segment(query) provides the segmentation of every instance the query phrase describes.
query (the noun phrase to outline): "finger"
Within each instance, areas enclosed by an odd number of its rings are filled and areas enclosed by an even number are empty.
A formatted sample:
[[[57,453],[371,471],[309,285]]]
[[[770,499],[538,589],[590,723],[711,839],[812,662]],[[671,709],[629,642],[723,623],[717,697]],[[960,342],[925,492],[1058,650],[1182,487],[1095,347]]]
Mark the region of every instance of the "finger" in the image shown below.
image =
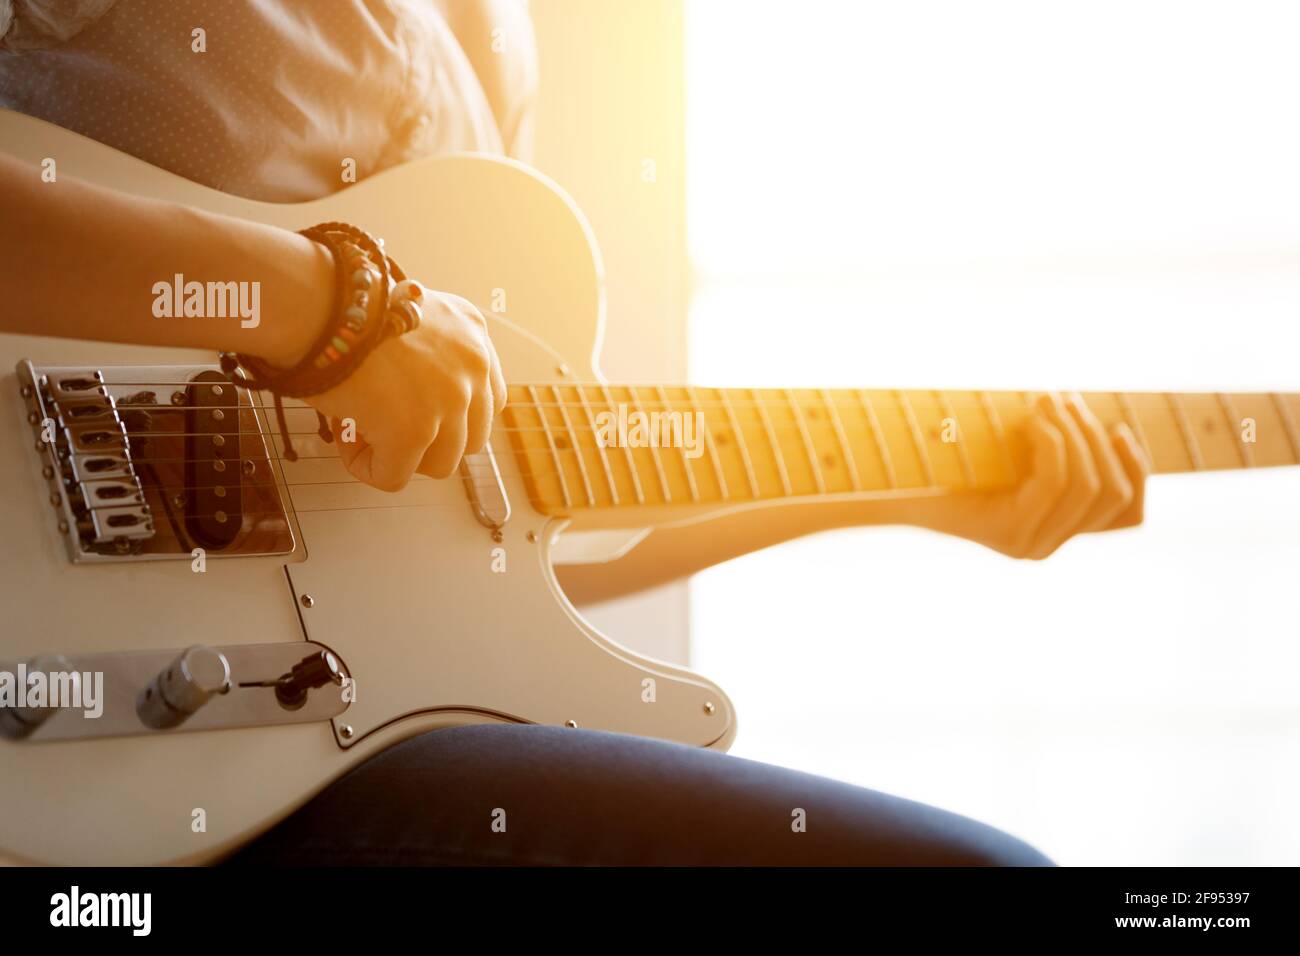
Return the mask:
[[[460,461],[464,456],[481,450],[489,441],[493,419],[491,392],[486,390],[475,394],[465,418],[466,426],[464,433],[465,439],[459,456],[448,467],[441,455],[454,453],[450,449],[445,452],[441,449],[429,448],[419,469],[420,473],[437,478],[448,477],[459,465]]]
[[[479,451],[489,440],[493,421],[500,412],[505,402],[505,384],[500,368],[499,359],[488,337],[485,323],[483,344],[489,361],[484,390],[480,393],[475,393],[469,412],[469,423],[466,450],[467,454]]]
[[[1100,491],[1100,481],[1087,444],[1078,425],[1057,396],[1048,395],[1039,400],[1038,407],[1061,432],[1064,439],[1067,474],[1067,487],[1056,506],[1036,530],[1028,554],[1030,558],[1041,559],[1050,555],[1078,530],[1079,524],[1091,508]]]
[[[1027,422],[1025,434],[1030,446],[1031,456],[1030,473],[1008,500],[1008,512],[1005,519],[1014,529],[1008,553],[1021,557],[1028,557],[1035,531],[1053,510],[1067,487],[1067,468],[1064,438],[1059,429],[1040,413],[1034,413]]]
[[[507,389],[498,354],[491,341],[487,318],[472,302],[456,296],[450,296],[460,311],[477,323],[481,337],[482,354],[487,360],[487,374],[485,384],[491,396],[488,418],[489,423],[498,415],[507,403]],[[473,430],[471,427],[471,450],[477,450],[472,441]]]
[[[469,415],[463,411],[449,415],[442,420],[433,441],[424,453],[418,467],[420,473],[436,479],[447,478],[454,473],[464,455],[467,441]]]
[[[466,443],[462,453],[467,454],[479,451],[486,445],[490,437],[493,421],[495,417],[494,394],[489,387],[475,393],[468,410]]]
[[[1101,489],[1094,503],[1079,525],[1079,531],[1098,531],[1110,527],[1112,523],[1132,502],[1133,487],[1111,439],[1098,419],[1087,406],[1080,395],[1074,393],[1065,401],[1066,408],[1077,424],[1086,441],[1101,484]]]
[[[1113,446],[1132,487],[1132,495],[1129,505],[1111,521],[1110,528],[1121,528],[1130,527],[1140,524],[1144,518],[1144,505],[1146,480],[1150,473],[1150,466],[1133,432],[1127,424],[1121,423],[1113,429],[1111,437]]]
[[[357,467],[356,458],[371,445],[356,428],[355,422],[352,426],[351,441],[343,441],[343,419],[330,419],[330,428],[334,433],[334,445],[338,450],[338,457],[351,475],[365,481],[357,471],[364,467],[368,476],[369,464]]]
[[[508,392],[499,357],[496,351],[489,343],[489,349],[491,360],[491,368],[489,374],[491,391],[493,399],[492,418],[498,416],[505,409],[508,399]]]
[[[501,365],[499,356],[491,341],[487,326],[487,322],[485,318],[483,324],[484,346],[490,360],[489,379],[489,386],[492,396],[492,418],[496,418],[506,406],[508,397],[506,384]]]
[[[344,431],[341,419],[333,417],[330,421],[331,428],[339,455],[345,467],[351,470],[352,463],[363,448],[369,446],[364,438],[354,430],[351,441],[344,441]]]
[[[346,463],[349,471],[354,477],[383,491],[394,492],[402,490],[409,482],[419,465],[424,449],[421,445],[402,440],[385,441],[378,439],[362,448]]]

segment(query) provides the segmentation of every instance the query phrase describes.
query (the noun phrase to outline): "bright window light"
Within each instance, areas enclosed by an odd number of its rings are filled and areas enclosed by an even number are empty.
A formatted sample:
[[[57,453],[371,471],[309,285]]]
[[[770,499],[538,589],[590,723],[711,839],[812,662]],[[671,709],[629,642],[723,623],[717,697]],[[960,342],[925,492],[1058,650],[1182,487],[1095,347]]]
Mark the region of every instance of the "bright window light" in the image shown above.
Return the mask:
[[[695,279],[690,335],[692,380],[709,385],[1300,390],[1300,125],[1294,121],[1300,7],[1290,2],[892,2],[687,0],[688,224]],[[693,583],[693,664],[733,693],[741,726],[735,752],[937,804],[1006,828],[1066,864],[1300,864],[1300,634],[1294,597],[1300,576],[1300,470],[1154,478],[1143,529],[1075,540],[1045,564],[1017,563],[963,542],[905,529],[853,529],[794,543],[705,572]]]

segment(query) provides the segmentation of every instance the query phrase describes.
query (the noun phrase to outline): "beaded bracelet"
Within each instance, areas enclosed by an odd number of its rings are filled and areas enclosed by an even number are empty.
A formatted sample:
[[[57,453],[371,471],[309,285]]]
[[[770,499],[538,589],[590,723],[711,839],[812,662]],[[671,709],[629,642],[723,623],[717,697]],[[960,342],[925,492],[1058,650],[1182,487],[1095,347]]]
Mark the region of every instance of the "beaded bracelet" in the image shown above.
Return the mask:
[[[423,287],[408,278],[397,263],[382,250],[383,242],[358,227],[338,222],[327,222],[302,230],[298,233],[329,248],[335,267],[335,294],[331,317],[315,344],[295,366],[285,370],[274,368],[260,358],[239,353],[221,353],[221,367],[236,386],[272,393],[286,460],[298,460],[285,419],[282,397],[304,398],[331,390],[355,372],[369,354],[385,340],[417,329],[422,321]],[[330,423],[317,411],[319,436],[326,442],[334,441]]]

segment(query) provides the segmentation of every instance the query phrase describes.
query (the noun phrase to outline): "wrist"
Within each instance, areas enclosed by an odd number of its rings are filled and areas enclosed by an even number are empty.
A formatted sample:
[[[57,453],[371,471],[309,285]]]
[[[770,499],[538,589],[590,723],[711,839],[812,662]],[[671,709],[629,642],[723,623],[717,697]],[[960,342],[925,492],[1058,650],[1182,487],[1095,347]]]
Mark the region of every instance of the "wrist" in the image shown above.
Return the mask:
[[[270,314],[279,317],[268,329],[266,340],[257,352],[268,364],[278,368],[291,368],[303,360],[321,335],[334,314],[335,268],[330,251],[324,246],[303,236],[289,233],[289,247],[283,260],[284,274],[277,286],[280,291],[280,302]]]

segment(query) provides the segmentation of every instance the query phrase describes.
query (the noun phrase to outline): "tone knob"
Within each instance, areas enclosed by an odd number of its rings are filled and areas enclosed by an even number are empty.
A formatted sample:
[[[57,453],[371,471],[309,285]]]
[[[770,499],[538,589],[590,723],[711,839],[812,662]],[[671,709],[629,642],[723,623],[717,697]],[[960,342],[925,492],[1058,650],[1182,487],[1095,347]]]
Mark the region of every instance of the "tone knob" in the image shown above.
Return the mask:
[[[74,670],[66,658],[60,655],[41,655],[26,662],[25,666],[28,691],[24,696],[24,706],[0,707],[0,735],[13,739],[20,739],[30,735],[60,709],[60,704],[67,706],[68,701],[54,700],[48,689],[51,684],[51,675],[67,675],[64,679],[58,682],[76,700],[80,700],[79,684],[81,675]],[[30,703],[31,677],[38,673],[46,675],[47,691],[40,704]]]
[[[229,664],[225,656],[215,649],[201,645],[188,648],[152,680],[139,697],[137,708],[140,718],[146,725],[161,729],[177,726],[201,708],[213,695],[226,692],[231,687],[231,677]]]

